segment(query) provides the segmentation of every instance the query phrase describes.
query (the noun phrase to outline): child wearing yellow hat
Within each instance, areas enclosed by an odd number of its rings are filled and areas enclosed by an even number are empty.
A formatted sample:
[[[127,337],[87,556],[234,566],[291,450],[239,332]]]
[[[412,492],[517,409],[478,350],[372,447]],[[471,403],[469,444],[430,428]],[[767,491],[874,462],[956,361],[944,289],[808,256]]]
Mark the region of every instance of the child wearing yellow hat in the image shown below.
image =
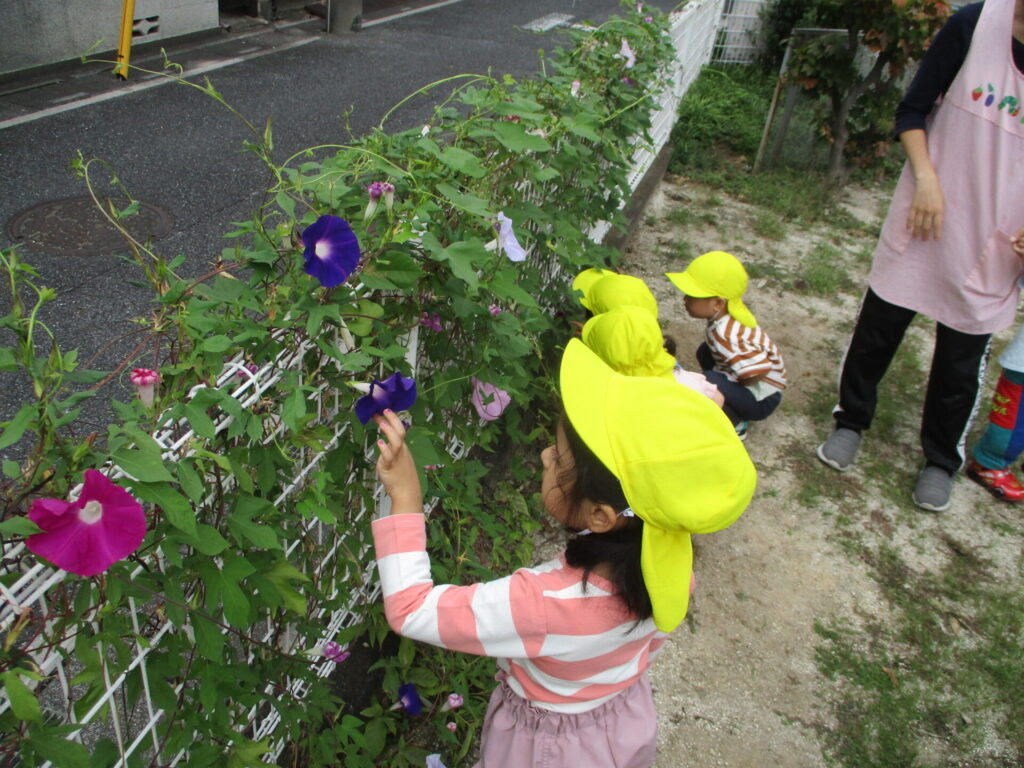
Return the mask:
[[[581,293],[580,302],[592,315],[597,315],[621,306],[635,306],[650,312],[654,318],[658,319],[658,307],[656,299],[650,289],[642,279],[601,268],[591,268],[583,271],[573,280],[572,289]]]
[[[581,335],[582,341],[616,372],[629,376],[654,376],[674,380],[709,398],[721,408],[725,399],[716,386],[701,374],[685,370],[665,348],[663,335],[657,320],[646,310],[633,306],[621,306],[590,318],[583,327]]]
[[[523,568],[500,580],[466,586],[435,585],[431,579],[421,489],[401,420],[390,410],[375,418],[382,431],[377,473],[391,500],[390,514],[372,523],[385,611],[390,625],[399,634],[453,650],[497,657],[500,673],[483,725],[480,768],[606,768],[654,764],[656,718],[647,669],[669,633],[681,622],[687,611],[692,560],[691,534],[722,530],[740,517],[755,490],[755,470],[726,416],[707,399],[664,378],[618,375],[577,338],[566,346],[560,373],[564,413],[557,427],[555,444],[542,451],[541,499],[546,511],[572,535],[559,558],[534,568]]]
[[[757,323],[756,319],[742,300],[748,283],[746,270],[736,257],[723,251],[712,251],[695,258],[684,272],[665,274],[683,294],[686,311],[691,317],[706,320],[705,341],[699,347],[696,354],[698,362],[709,381],[716,385],[725,398],[725,411],[741,436],[745,436],[749,421],[765,420],[778,406],[787,383],[785,365],[776,345]]]

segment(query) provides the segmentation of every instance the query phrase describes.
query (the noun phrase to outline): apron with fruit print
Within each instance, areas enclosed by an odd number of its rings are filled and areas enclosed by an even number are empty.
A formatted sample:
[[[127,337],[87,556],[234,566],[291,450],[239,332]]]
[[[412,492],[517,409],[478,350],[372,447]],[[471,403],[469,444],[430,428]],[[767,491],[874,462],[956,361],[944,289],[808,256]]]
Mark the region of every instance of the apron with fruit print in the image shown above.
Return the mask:
[[[967,56],[943,100],[933,111],[927,130],[929,152],[945,198],[945,216],[940,240],[912,239],[905,225],[913,197],[914,177],[908,161],[904,167],[876,249],[868,283],[875,293],[890,303],[917,311],[965,334],[988,334],[1013,325],[1019,296],[1018,282],[1024,263],[1011,248],[1010,237],[1024,225],[1024,77],[1015,67],[1012,54],[1012,35],[1015,0],[985,0]]]

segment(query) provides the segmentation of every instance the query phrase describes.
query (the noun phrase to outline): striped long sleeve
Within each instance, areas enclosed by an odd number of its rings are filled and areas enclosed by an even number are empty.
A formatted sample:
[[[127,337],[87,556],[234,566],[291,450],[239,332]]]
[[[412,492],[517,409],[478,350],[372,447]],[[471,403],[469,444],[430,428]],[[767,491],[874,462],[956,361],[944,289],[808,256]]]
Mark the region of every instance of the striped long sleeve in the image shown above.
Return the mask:
[[[430,577],[424,515],[402,513],[372,522],[385,610],[390,626],[399,634],[448,649],[498,658],[514,691],[541,707],[564,712],[579,712],[594,708],[632,684],[648,667],[665,639],[650,620],[638,622],[627,613],[608,582],[592,573],[584,590],[581,571],[558,559],[537,567],[520,569],[505,578],[466,586],[435,585]]]
[[[741,383],[753,380],[762,380],[781,390],[787,386],[785,365],[777,347],[760,326],[752,328],[745,326],[726,313],[720,318],[709,323],[706,332],[706,339],[717,369],[724,373],[732,380]]]

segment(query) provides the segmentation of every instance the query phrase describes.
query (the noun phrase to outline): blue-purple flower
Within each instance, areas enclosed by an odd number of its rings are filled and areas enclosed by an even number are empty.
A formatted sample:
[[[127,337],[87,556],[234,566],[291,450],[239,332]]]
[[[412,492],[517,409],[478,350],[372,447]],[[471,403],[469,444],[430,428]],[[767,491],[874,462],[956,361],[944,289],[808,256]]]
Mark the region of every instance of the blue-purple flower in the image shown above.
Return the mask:
[[[503,251],[510,261],[520,262],[526,259],[526,251],[519,243],[516,237],[513,227],[513,222],[500,211],[497,215],[497,224],[495,225],[498,232],[498,248]]]
[[[443,331],[443,327],[440,316],[437,312],[432,314],[423,311],[420,318],[420,325],[434,331],[439,332]]]
[[[625,69],[631,69],[635,65],[636,59],[634,53],[630,47],[627,40],[623,38],[618,56],[625,60]]]
[[[361,255],[358,239],[348,222],[336,216],[327,214],[320,217],[302,233],[306,272],[319,280],[324,287],[332,287],[343,283],[357,266]]]
[[[397,412],[407,410],[415,403],[417,396],[415,379],[403,377],[398,371],[383,381],[373,380],[368,387],[367,394],[356,402],[354,410],[361,423],[365,425],[376,415],[387,409]]]
[[[411,683],[399,686],[399,704],[406,713],[412,715],[418,715],[422,710],[423,706],[415,685]]]

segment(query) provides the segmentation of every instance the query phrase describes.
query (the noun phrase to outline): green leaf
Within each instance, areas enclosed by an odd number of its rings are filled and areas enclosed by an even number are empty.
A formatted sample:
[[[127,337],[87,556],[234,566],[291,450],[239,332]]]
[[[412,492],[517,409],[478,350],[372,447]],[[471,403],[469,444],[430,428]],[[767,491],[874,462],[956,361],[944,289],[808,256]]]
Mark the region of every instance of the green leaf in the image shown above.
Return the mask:
[[[464,174],[473,178],[483,178],[487,172],[476,157],[470,153],[457,147],[448,146],[438,156],[443,163],[456,171]]]
[[[5,690],[13,712],[15,716],[22,720],[38,723],[42,723],[42,714],[38,700],[32,690],[28,688],[15,671],[7,671],[2,674]]]
[[[228,757],[227,768],[266,768],[267,764],[262,761],[262,756],[270,751],[269,737],[259,742],[253,742],[234,734],[232,747]]]
[[[159,482],[171,482],[173,479],[159,456],[126,447],[122,447],[114,452],[111,457],[114,463],[130,476],[135,479],[146,483]]]
[[[532,151],[550,151],[552,147],[544,138],[528,133],[522,125],[512,122],[500,121],[493,124],[493,130],[498,141],[513,152]]]
[[[206,412],[206,408],[196,402],[192,401],[185,404],[184,408],[185,414],[192,428],[200,437],[204,437],[211,440],[215,438],[216,432],[216,428],[214,422]]]
[[[600,138],[597,132],[599,125],[598,119],[595,115],[588,113],[580,113],[574,118],[564,118],[563,121],[569,131],[578,136],[592,141],[599,142]]]
[[[244,538],[257,547],[265,549],[282,549],[276,532],[268,526],[262,525],[235,514],[228,518],[228,524],[236,533],[236,539]]]
[[[205,494],[205,489],[199,475],[189,461],[180,461],[177,465],[177,471],[179,483],[188,496],[195,504],[199,504],[203,501]]]
[[[200,349],[207,352],[220,353],[227,351],[233,344],[232,340],[227,335],[214,335],[203,340],[200,345]]]
[[[36,412],[36,406],[33,404],[25,404],[19,410],[13,419],[6,423],[6,427],[0,435],[0,449],[6,448],[20,440]]]
[[[53,763],[56,768],[91,768],[91,761],[89,752],[81,743],[51,737],[44,732],[27,739],[28,744],[43,758]]]
[[[6,520],[0,523],[0,534],[10,536],[29,536],[41,532],[41,529],[33,522],[26,517],[15,517]]]
[[[18,364],[14,349],[10,347],[0,347],[0,371],[14,371],[18,369]]]
[[[208,619],[192,611],[192,623],[196,640],[196,646],[200,654],[207,659],[214,662],[218,662],[222,660],[225,637],[220,627]]]
[[[447,183],[441,182],[436,185],[436,189],[456,207],[473,215],[488,219],[494,218],[495,214],[490,208],[490,202],[472,195],[462,193]]]
[[[415,287],[424,273],[416,261],[406,251],[390,250],[367,265],[360,274],[360,278],[365,286],[371,289],[390,289],[409,290]]]
[[[308,395],[303,388],[296,388],[288,397],[285,401],[281,410],[281,416],[284,422],[292,431],[297,432],[301,430],[301,421],[306,414],[306,403]]]
[[[217,529],[210,525],[202,523],[197,526],[196,540],[195,546],[198,551],[207,556],[214,556],[218,555],[228,546],[228,542],[220,533]]]
[[[367,299],[360,299],[353,307],[345,312],[344,322],[349,331],[355,336],[367,336],[372,334],[376,323],[370,318],[382,318],[385,313],[384,307],[379,304]],[[367,317],[358,317],[352,315],[364,315]]]
[[[133,489],[138,496],[144,500],[157,505],[161,508],[167,519],[174,527],[188,535],[193,539],[197,539],[198,535],[195,510],[191,502],[167,483],[152,483],[138,482],[133,485]]]
[[[307,608],[307,602],[305,597],[288,582],[293,581],[309,582],[309,578],[299,571],[286,560],[280,560],[268,571],[264,575],[273,585],[283,601],[286,608],[300,615],[305,615]]]

